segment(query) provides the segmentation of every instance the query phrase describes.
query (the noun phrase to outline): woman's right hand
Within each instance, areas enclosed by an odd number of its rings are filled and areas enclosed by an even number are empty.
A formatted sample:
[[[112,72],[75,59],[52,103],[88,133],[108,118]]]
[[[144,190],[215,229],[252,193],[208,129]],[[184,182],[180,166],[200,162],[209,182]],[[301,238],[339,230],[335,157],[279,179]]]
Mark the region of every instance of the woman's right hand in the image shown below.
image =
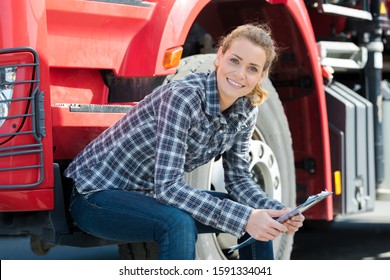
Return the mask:
[[[281,216],[285,214],[290,210],[286,209],[281,210],[259,209],[254,209],[251,214],[247,223],[246,230],[250,236],[257,240],[262,241],[266,241],[273,240],[278,237],[282,233],[287,232],[288,228],[284,225],[278,222],[274,219]]]

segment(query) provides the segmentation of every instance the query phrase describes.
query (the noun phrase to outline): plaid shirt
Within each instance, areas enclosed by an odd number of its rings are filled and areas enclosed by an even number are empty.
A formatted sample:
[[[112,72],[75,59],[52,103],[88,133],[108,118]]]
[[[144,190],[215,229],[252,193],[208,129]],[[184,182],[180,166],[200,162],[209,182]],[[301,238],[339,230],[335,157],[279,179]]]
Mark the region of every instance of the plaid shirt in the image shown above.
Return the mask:
[[[250,177],[249,168],[249,141],[254,129],[257,113],[257,107],[251,105],[246,97],[241,98],[221,114],[215,72],[207,74],[191,74],[183,80],[161,86],[146,97],[115,124],[109,128],[93,141],[74,159],[65,172],[66,176],[72,178],[78,191],[85,195],[107,189],[121,189],[140,192],[154,196],[159,202],[175,206],[189,213],[200,222],[240,237],[245,231],[245,227],[253,208],[265,208],[280,209],[284,207],[281,203],[267,196]],[[225,172],[225,187],[234,200],[221,200],[183,182],[183,175],[208,162],[218,155],[223,155],[223,164]]]

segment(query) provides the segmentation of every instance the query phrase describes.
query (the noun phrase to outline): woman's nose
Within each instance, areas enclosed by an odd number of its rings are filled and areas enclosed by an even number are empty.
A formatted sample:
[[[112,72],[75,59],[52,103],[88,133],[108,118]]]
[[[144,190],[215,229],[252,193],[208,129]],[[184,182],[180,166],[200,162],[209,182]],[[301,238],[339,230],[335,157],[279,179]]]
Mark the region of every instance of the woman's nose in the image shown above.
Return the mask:
[[[240,78],[244,79],[246,76],[246,71],[245,67],[240,67],[238,70],[238,74]]]

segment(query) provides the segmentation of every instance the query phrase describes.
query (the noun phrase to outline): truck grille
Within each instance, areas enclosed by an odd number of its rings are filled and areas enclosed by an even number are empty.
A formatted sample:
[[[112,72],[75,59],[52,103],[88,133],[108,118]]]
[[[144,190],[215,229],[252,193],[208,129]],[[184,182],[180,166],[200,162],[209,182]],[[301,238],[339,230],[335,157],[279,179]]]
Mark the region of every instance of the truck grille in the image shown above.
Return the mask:
[[[44,118],[44,98],[43,93],[39,89],[40,78],[39,73],[39,62],[37,53],[33,49],[27,48],[18,48],[16,49],[6,49],[0,50],[0,189],[8,188],[30,188],[38,185],[43,182],[44,174],[43,169],[44,163],[42,139],[45,135]]]

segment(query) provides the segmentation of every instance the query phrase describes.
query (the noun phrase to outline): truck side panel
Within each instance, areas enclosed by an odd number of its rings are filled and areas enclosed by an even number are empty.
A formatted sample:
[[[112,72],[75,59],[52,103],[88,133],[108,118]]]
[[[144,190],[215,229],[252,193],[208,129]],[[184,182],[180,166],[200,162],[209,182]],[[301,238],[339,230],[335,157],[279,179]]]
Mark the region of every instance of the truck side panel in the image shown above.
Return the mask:
[[[24,121],[15,133],[22,136],[24,140],[17,140],[18,136],[14,136],[0,144],[2,160],[1,169],[7,173],[7,168],[12,168],[14,162],[6,158],[6,154],[12,151],[7,143],[20,141],[27,145],[33,145],[37,141],[42,143],[42,161],[37,160],[34,164],[39,164],[42,171],[41,175],[37,175],[33,167],[21,175],[22,179],[15,177],[19,184],[14,189],[15,183],[11,182],[8,175],[0,174],[0,202],[0,211],[24,211],[47,210],[54,208],[53,197],[53,162],[51,130],[50,96],[48,62],[46,57],[47,51],[47,31],[45,3],[41,1],[6,0],[1,2],[0,15],[0,24],[1,36],[0,48],[7,52],[7,56],[18,55],[22,50],[26,53],[39,53],[34,62],[39,64],[39,71],[31,73],[31,89],[26,89],[22,95],[26,97],[31,96],[32,100],[28,103],[26,112],[18,112],[23,116]],[[29,67],[18,65],[16,72],[16,83],[19,83],[19,72]],[[18,127],[18,124],[12,122],[18,118],[7,118],[3,127],[8,127],[7,122],[13,123],[10,127]],[[34,165],[30,154],[26,152],[24,161],[29,165]],[[33,116],[39,116],[40,120],[34,122],[29,114],[35,110],[40,110]],[[12,101],[10,105],[11,110],[17,101]],[[42,182],[38,185],[32,184],[33,181]],[[26,148],[20,148],[23,154]],[[24,162],[23,158],[19,158],[19,162]],[[1,67],[11,68],[5,64]],[[34,128],[33,123],[40,125]],[[24,189],[23,184],[29,186]],[[24,47],[31,47],[31,52],[29,49]],[[34,102],[40,103],[40,105],[34,104]],[[31,137],[25,136],[30,133]],[[37,98],[42,99],[37,102]],[[32,92],[35,87],[36,91]]]

